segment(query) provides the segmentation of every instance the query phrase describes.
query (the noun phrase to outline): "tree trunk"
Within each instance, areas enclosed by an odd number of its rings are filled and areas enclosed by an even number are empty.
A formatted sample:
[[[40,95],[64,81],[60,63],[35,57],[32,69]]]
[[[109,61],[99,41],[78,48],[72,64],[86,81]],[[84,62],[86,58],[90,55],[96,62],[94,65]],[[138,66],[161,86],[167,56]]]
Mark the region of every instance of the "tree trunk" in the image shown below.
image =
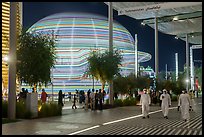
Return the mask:
[[[113,81],[112,79],[109,83],[109,104],[112,105],[113,105]]]
[[[34,93],[38,92],[37,91],[37,84],[34,84]]]
[[[105,83],[102,83],[102,92],[103,92],[105,87]]]

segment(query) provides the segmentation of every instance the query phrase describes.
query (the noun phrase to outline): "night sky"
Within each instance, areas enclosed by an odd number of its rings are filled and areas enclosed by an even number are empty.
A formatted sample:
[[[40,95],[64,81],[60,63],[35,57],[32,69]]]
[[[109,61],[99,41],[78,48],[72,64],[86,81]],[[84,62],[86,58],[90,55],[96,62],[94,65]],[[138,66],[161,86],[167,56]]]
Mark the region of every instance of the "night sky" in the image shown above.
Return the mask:
[[[102,2],[23,2],[23,24],[24,28],[28,28],[41,19],[45,17],[56,13],[65,12],[83,12],[94,13],[102,15],[108,17],[108,5]],[[183,67],[185,63],[185,48],[186,42],[179,39],[174,39],[175,36],[164,34],[160,32],[158,34],[159,60],[159,71],[165,71],[165,63],[168,67],[168,71],[175,71],[175,53],[178,52],[179,67],[179,71],[183,71]],[[155,61],[154,56],[155,52],[154,43],[154,29],[146,25],[144,26],[141,25],[141,20],[136,20],[130,17],[126,16],[118,16],[115,10],[114,11],[113,19],[117,21],[127,29],[131,34],[134,38],[136,33],[138,36],[138,50],[150,53],[152,55],[152,59],[150,61],[139,64],[145,67],[149,66],[154,69],[154,63]],[[202,60],[202,49],[197,49],[193,50],[193,54],[194,60]],[[195,66],[199,66],[203,64],[197,63],[195,61]]]

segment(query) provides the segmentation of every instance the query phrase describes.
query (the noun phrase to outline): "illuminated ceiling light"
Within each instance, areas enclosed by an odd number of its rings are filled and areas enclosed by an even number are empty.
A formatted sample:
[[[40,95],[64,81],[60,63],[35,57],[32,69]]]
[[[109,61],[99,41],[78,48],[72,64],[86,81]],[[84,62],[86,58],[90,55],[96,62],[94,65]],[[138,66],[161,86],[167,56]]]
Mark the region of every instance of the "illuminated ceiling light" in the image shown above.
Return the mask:
[[[144,26],[146,24],[144,22],[140,22],[142,23],[140,24]]]
[[[193,38],[195,36],[192,35],[191,37]]]
[[[8,62],[9,60],[8,56],[4,56],[6,57],[3,57],[3,61]]]
[[[177,21],[178,19],[178,17],[174,17],[173,20],[173,21]]]

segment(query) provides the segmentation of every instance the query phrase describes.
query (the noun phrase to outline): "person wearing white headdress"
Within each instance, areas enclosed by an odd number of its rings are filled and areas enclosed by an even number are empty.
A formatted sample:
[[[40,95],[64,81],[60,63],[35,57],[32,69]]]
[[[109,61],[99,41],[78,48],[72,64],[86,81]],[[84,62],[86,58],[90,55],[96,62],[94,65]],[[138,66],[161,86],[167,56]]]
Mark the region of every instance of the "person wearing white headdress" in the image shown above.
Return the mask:
[[[168,119],[168,116],[169,108],[171,105],[171,99],[169,94],[168,94],[166,89],[163,89],[163,93],[160,97],[160,100],[162,100],[161,107],[164,118]]]
[[[143,89],[144,94],[142,94],[140,99],[140,103],[142,106],[142,113],[143,119],[146,117],[150,118],[149,117],[149,106],[151,103],[151,99],[149,95],[147,94],[147,90],[145,89]]]
[[[187,92],[183,90],[181,95],[179,96],[178,105],[178,111],[180,107],[181,108],[181,112],[182,120],[183,118],[186,122],[190,117],[189,113],[189,109],[191,106],[191,102],[189,94],[187,94]]]

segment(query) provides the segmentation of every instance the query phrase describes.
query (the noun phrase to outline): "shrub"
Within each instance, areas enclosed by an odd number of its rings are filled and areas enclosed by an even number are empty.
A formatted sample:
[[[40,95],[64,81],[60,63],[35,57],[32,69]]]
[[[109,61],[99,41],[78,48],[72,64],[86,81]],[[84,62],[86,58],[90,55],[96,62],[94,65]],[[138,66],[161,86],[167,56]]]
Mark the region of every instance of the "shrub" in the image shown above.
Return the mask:
[[[103,109],[107,109],[114,108],[116,106],[109,104],[104,104],[103,107]]]
[[[61,106],[56,103],[50,103],[49,107],[51,114],[51,116],[55,116],[63,114],[62,113],[62,106]]]
[[[138,99],[136,98],[131,97],[130,99],[131,103],[131,105],[136,105],[136,104],[138,101]]]
[[[140,97],[138,96],[134,97],[136,98],[132,97],[128,97],[128,98],[121,100],[123,99],[115,99],[114,101],[114,105],[112,107],[116,107],[129,106],[135,106],[137,103],[138,102],[140,101]],[[105,105],[104,103],[104,107],[111,108],[109,105],[108,107],[109,103],[109,101],[108,103],[109,99],[107,99]]]
[[[38,113],[38,117],[46,117],[53,116],[57,116],[62,114],[62,106],[61,106],[56,103],[45,103],[44,105],[43,103],[41,109]]]
[[[16,119],[14,120],[12,120],[7,118],[2,118],[2,124],[10,123],[15,122],[21,121]]]
[[[8,117],[7,112],[8,114],[8,101],[2,100],[2,116],[3,118],[7,118]]]
[[[122,107],[123,105],[123,101],[120,99],[115,99],[114,102],[114,106],[118,106]]]
[[[135,97],[136,103],[139,102],[141,97],[139,95]]]
[[[139,97],[134,98],[132,97],[128,97],[128,98],[121,100],[123,99],[115,99],[114,102],[114,106],[116,107],[121,106],[119,107],[126,106],[132,106],[136,105],[139,100]],[[109,101],[108,103],[109,99],[107,99],[106,102],[106,104],[109,104]]]
[[[124,107],[125,106],[129,106],[136,105],[136,99],[132,97],[129,97],[123,100]]]
[[[109,104],[109,99],[106,99],[104,104]]]
[[[123,100],[124,107],[125,106],[135,106],[138,100],[136,99],[138,98],[129,97]]]
[[[18,101],[20,102],[16,102],[16,118],[25,118],[25,115],[27,110],[26,109],[26,105],[24,101]]]
[[[32,114],[31,112],[26,109],[26,105],[24,101],[18,101],[20,102],[16,102],[16,118],[19,119],[17,118],[24,119],[31,118]],[[7,118],[8,116],[8,101],[2,101],[2,116],[3,118]]]
[[[179,98],[175,95],[173,95],[171,100],[173,101],[177,101],[177,98]]]
[[[49,110],[48,106],[49,108],[48,104],[44,103],[46,104],[42,104],[40,111],[38,111],[38,117],[44,117],[49,116]]]
[[[130,98],[127,98],[123,100],[124,107],[125,106],[130,106],[131,104],[130,100],[128,99]]]
[[[46,103],[42,105],[41,111],[38,112],[38,117],[42,117],[55,116],[62,115],[62,106],[60,106],[56,103]],[[18,101],[20,102],[16,102],[16,118],[19,119],[19,118],[22,119],[27,119],[32,118],[32,112],[26,109],[26,103],[23,101]],[[8,117],[7,113],[8,109],[8,101],[3,101],[2,99],[2,116],[3,118],[7,118]]]
[[[29,119],[32,118],[32,112],[28,110],[26,110],[24,116],[25,119]]]

